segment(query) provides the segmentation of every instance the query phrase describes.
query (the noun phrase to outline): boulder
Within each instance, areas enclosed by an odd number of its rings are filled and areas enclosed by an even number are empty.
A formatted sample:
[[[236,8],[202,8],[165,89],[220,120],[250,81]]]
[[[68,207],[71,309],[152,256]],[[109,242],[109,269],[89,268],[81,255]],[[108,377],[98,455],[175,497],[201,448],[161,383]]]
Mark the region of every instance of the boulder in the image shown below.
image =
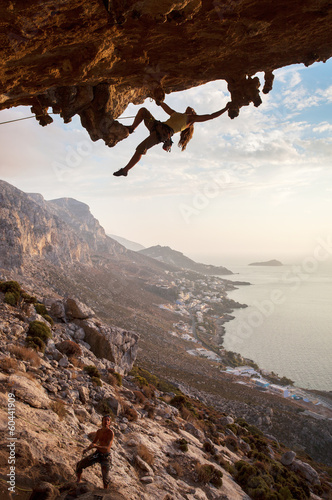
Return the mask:
[[[66,314],[69,319],[85,319],[93,317],[95,314],[93,310],[78,300],[73,298],[68,298],[65,303],[65,308]]]
[[[82,407],[78,407],[80,408],[75,408],[74,411],[77,417],[86,421],[89,421],[90,419],[90,414]]]
[[[315,469],[314,470],[312,466],[299,460],[294,460],[292,464],[292,470],[298,474],[302,475],[309,483],[314,484],[320,484],[319,476]]]
[[[57,301],[52,302],[50,306],[50,314],[55,318],[60,319],[64,319],[65,317],[65,308],[63,302],[59,300],[55,300]]]
[[[154,480],[152,476],[143,476],[145,477],[141,477],[140,481],[145,484],[149,484],[153,483]]]
[[[196,428],[192,423],[188,422],[185,425],[184,429],[191,434],[200,440],[203,441],[205,438],[204,432],[199,429]]]
[[[59,366],[64,368],[68,366],[69,365],[69,361],[67,356],[65,354],[59,361]]]
[[[16,324],[15,324],[11,326],[11,331],[12,335],[16,336],[20,336],[24,331],[24,327],[20,325]]]
[[[292,451],[287,451],[289,452],[284,453],[281,458],[281,462],[283,465],[288,466],[292,464],[296,456],[296,453]]]
[[[135,458],[135,462],[138,467],[143,471],[147,473],[148,476],[153,477],[154,475],[154,473],[151,467],[138,455],[136,455]]]
[[[33,490],[30,498],[41,500],[54,500],[59,497],[60,494],[58,489],[54,486],[51,484],[47,482],[43,482],[36,486],[35,486]]]
[[[73,333],[73,335],[74,339],[79,340],[84,340],[85,336],[85,332],[84,332],[83,328],[77,328]]]
[[[230,416],[225,416],[220,419],[220,423],[223,425],[229,425],[234,423],[234,419]]]
[[[120,415],[122,411],[122,406],[119,400],[111,396],[108,396],[106,400],[108,405],[109,405],[115,415],[116,416]]]
[[[50,404],[50,400],[49,399],[46,391],[37,381],[29,379],[23,376],[12,374],[8,379],[8,384],[12,392],[14,392],[16,397],[26,403],[33,407],[38,408],[48,408]]]
[[[77,322],[83,329],[85,333],[85,340],[91,347],[92,351],[98,359],[104,358],[114,363],[114,370],[122,374],[128,373],[131,369],[137,356],[139,335],[135,332],[129,331],[116,327],[111,327],[98,321],[91,319],[78,321]],[[80,345],[84,341],[79,341]]]
[[[80,401],[84,404],[85,404],[88,402],[89,398],[89,389],[83,386],[79,386],[78,390],[79,392]]]

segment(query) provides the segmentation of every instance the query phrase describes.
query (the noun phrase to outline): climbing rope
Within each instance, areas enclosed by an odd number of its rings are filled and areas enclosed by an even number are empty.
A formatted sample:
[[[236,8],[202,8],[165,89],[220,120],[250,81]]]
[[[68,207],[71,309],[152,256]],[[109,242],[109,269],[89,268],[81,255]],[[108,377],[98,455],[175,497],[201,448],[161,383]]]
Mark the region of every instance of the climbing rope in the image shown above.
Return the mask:
[[[15,485],[15,489],[22,491],[31,493],[34,490],[30,489],[24,489]],[[0,481],[8,486],[7,481],[3,480],[5,479],[0,478]]]
[[[53,115],[58,114],[56,113],[48,113],[48,115],[33,115],[26,117],[21,118],[7,121],[3,122],[0,122],[0,126],[2,124],[6,124],[14,122],[16,122],[33,118],[36,118],[44,116]],[[117,118],[117,120],[130,119],[135,118],[135,116],[129,116],[127,117],[121,117]]]

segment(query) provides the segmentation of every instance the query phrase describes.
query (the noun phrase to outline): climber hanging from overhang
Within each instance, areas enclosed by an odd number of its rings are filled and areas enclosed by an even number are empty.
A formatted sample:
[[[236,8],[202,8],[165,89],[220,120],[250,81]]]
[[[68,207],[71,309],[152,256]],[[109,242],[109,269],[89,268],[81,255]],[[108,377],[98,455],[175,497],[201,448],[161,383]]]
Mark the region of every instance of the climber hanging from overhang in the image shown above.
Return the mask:
[[[170,115],[169,119],[163,122],[157,121],[146,108],[141,108],[138,112],[132,125],[127,127],[131,134],[143,120],[150,134],[143,142],[138,145],[134,154],[126,166],[115,172],[113,175],[118,176],[127,176],[129,170],[136,165],[144,154],[156,144],[163,143],[163,150],[170,151],[173,142],[171,138],[176,133],[180,133],[179,147],[184,151],[193,134],[194,128],[194,123],[209,121],[222,115],[228,109],[230,102],[223,109],[211,114],[197,115],[193,108],[187,107],[185,113],[179,113],[170,108],[165,102],[156,100],[156,104],[162,107],[165,112]]]

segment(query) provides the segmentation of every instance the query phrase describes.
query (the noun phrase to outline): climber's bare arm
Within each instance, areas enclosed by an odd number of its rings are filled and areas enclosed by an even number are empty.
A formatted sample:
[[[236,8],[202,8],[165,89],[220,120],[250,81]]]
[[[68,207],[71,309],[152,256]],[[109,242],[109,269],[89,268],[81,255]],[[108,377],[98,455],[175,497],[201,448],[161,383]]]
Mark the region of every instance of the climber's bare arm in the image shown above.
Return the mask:
[[[165,103],[163,102],[158,102],[157,105],[161,106],[164,111],[170,115],[171,115],[176,112]]]
[[[216,112],[211,114],[199,115],[188,115],[188,123],[204,122],[207,121],[211,120],[220,116],[228,109],[230,103],[228,103],[224,108]]]

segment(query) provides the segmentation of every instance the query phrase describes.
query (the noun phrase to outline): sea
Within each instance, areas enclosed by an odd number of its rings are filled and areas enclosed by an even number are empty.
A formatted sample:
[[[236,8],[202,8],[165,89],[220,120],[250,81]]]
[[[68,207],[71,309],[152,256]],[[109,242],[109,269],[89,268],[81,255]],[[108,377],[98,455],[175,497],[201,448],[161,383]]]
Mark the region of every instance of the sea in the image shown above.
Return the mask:
[[[252,284],[248,286],[239,285],[237,290],[228,292],[228,297],[249,306],[247,308],[234,310],[232,314],[235,318],[225,324],[224,347],[256,362],[260,368],[290,378],[298,388],[332,391],[332,268],[305,264],[300,265],[292,264],[280,266],[242,266],[230,267],[235,274],[226,278],[235,281],[245,281]]]

